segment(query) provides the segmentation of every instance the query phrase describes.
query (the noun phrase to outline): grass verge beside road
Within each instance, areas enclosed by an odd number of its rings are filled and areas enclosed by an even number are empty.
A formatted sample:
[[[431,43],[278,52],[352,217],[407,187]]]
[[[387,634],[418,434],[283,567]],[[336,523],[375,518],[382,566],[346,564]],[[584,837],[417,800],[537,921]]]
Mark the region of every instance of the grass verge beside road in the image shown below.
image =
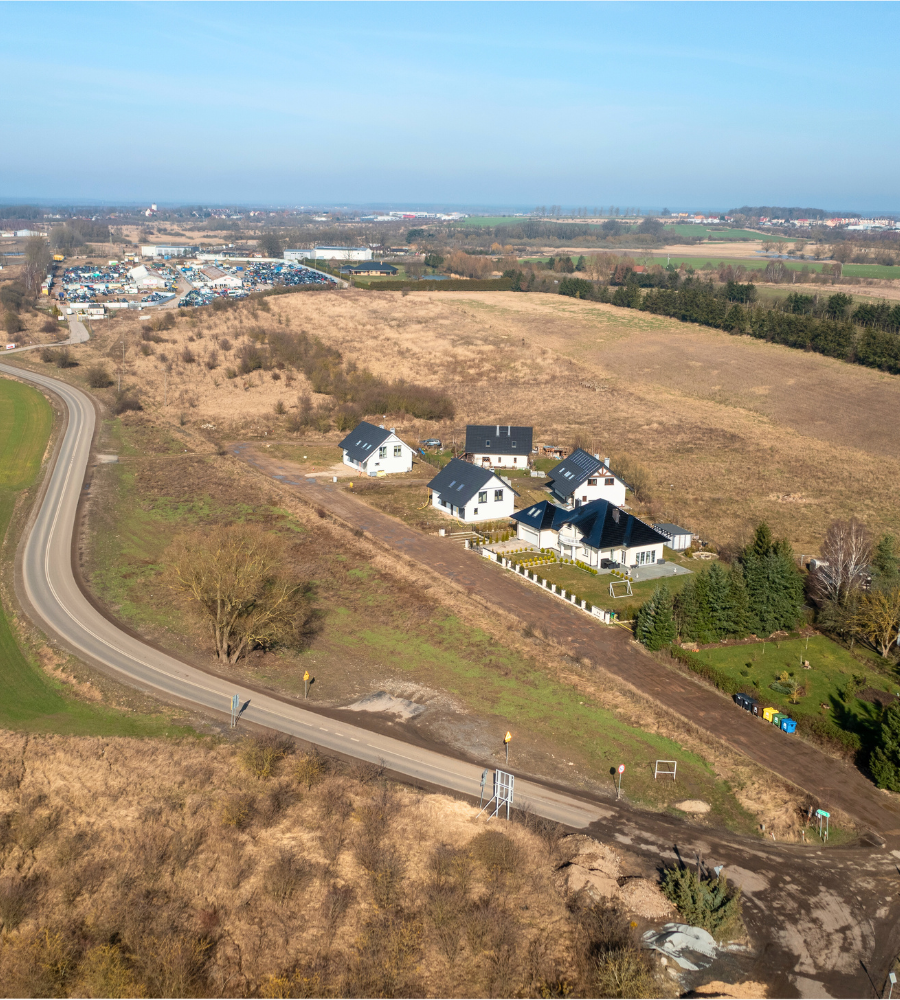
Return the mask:
[[[166,717],[126,713],[71,697],[63,684],[50,676],[19,646],[5,607],[0,607],[0,682],[2,689],[0,700],[0,728],[73,735],[130,736],[156,736],[169,734],[177,727]],[[2,378],[0,382],[0,539],[5,538],[19,499],[36,483],[52,427],[52,410],[46,399],[36,390],[17,382]],[[15,555],[11,545],[4,545],[4,558],[11,562]]]

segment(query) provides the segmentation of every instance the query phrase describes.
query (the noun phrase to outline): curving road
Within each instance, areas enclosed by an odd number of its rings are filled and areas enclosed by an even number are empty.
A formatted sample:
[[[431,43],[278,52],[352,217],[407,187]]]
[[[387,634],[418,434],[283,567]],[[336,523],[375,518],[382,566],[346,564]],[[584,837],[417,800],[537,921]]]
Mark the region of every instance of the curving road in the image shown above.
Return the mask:
[[[78,504],[90,455],[95,425],[95,408],[89,395],[59,380],[0,363],[0,372],[30,382],[55,394],[67,408],[68,420],[46,491],[25,544],[22,562],[23,595],[32,613],[44,630],[73,652],[88,661],[113,670],[140,688],[221,713],[230,711],[231,698],[237,693],[242,709],[241,718],[372,763],[381,763],[404,775],[461,793],[479,795],[482,767],[307,711],[301,705],[256,693],[248,696],[236,689],[233,683],[206,673],[149,646],[116,627],[95,608],[78,586],[72,568],[72,546]],[[516,783],[516,803],[557,821],[579,828],[612,815],[611,810],[523,779]]]
[[[732,880],[744,886],[745,916],[755,948],[744,956],[727,958],[741,967],[740,975],[767,981],[780,996],[876,996],[900,944],[900,898],[896,891],[899,852],[873,851],[861,847],[824,852],[799,845],[777,845],[685,823],[670,816],[642,812],[622,803],[601,804],[536,782],[516,778],[515,805],[626,847],[648,875],[662,862],[702,857],[709,864],[726,864]],[[365,761],[382,764],[400,775],[459,793],[478,796],[483,767],[311,712],[289,700],[254,693],[247,697],[230,682],[199,670],[142,642],[103,617],[78,587],[72,567],[73,534],[95,427],[95,405],[86,393],[45,375],[0,363],[0,374],[21,379],[53,393],[66,408],[68,420],[21,556],[21,597],[30,614],[52,638],[87,661],[114,672],[133,685],[167,698],[222,713],[228,712],[233,695],[238,694],[244,719]],[[88,336],[74,323],[72,343]]]

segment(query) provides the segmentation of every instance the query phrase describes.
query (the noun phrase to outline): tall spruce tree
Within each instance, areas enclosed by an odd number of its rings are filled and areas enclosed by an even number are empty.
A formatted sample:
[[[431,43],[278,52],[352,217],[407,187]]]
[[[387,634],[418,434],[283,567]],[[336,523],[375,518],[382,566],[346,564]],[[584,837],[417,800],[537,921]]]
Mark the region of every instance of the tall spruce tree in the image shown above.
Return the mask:
[[[872,586],[878,589],[891,589],[900,583],[900,554],[897,550],[897,540],[893,535],[885,534],[878,541],[874,550],[871,563],[872,567]]]
[[[749,622],[749,604],[742,570],[739,563],[735,563],[731,566],[728,576],[729,587],[727,605],[728,635],[738,638],[744,638],[750,631]]]
[[[677,636],[672,596],[667,586],[663,583],[655,591],[649,600],[643,604],[636,614],[635,637],[650,650],[658,650],[674,642]]]
[[[870,769],[878,787],[900,793],[900,703],[894,702],[883,712],[878,742],[870,758]]]
[[[730,634],[729,607],[729,599],[730,583],[728,574],[723,565],[717,561],[710,566],[706,576],[707,601],[712,641],[718,641],[725,638]]]
[[[739,559],[743,573],[749,609],[749,627],[757,635],[768,635],[777,630],[795,628],[801,619],[804,595],[802,578],[794,562],[792,549],[786,539],[774,541],[767,525],[762,522],[758,527],[753,540],[743,551]]]
[[[695,624],[698,609],[696,587],[696,576],[692,576],[685,584],[674,600],[674,607],[677,630],[682,639],[694,641],[696,639]]]

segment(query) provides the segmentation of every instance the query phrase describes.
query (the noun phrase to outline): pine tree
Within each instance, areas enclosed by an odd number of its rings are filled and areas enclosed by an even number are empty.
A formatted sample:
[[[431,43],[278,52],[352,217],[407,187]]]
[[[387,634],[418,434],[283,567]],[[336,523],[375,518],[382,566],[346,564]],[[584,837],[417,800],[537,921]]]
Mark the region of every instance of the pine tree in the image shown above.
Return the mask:
[[[725,638],[730,634],[729,609],[729,600],[730,582],[727,572],[720,562],[714,562],[710,567],[706,575],[706,584],[708,612],[712,641],[718,641]]]
[[[794,562],[791,546],[785,539],[774,541],[767,525],[763,522],[758,526],[753,542],[744,549],[740,556],[749,607],[749,628],[757,635],[768,635],[777,630],[794,628],[801,619],[804,595],[802,578]]]
[[[642,605],[635,616],[635,637],[650,650],[658,650],[674,642],[677,636],[672,598],[667,586],[664,584],[659,586],[649,600]]]
[[[878,787],[900,793],[900,703],[894,701],[883,713],[878,743],[870,757],[870,769]]]
[[[642,604],[635,614],[634,636],[639,642],[648,647],[652,636],[657,605],[657,594],[655,591],[650,599]]]
[[[663,583],[655,591],[656,605],[650,639],[647,645],[650,650],[657,650],[674,643],[677,637],[672,596],[667,586]]]
[[[696,577],[690,577],[676,597],[674,604],[676,625],[679,635],[686,640],[693,640],[697,639],[696,630],[697,605],[696,584]]]
[[[698,641],[706,643],[715,641],[715,634],[713,618],[710,603],[709,578],[708,573],[704,572],[697,575],[695,585],[695,595],[696,607],[693,624],[694,638]]]
[[[734,563],[731,568],[728,575],[727,623],[728,621],[727,634],[737,638],[743,638],[750,632],[749,622],[750,618],[749,605],[742,569],[739,563]]]
[[[897,551],[897,540],[893,535],[885,534],[880,538],[875,547],[871,562],[873,573],[872,586],[878,589],[891,589],[900,583],[900,558]]]

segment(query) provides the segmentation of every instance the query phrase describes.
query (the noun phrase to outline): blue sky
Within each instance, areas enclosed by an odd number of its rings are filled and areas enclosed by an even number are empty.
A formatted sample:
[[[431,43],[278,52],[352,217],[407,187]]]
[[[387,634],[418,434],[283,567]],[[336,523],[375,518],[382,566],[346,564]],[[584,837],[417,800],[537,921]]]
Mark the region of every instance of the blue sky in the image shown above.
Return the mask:
[[[564,205],[723,208],[746,203],[899,210],[897,180],[900,155],[896,66],[900,5],[893,3],[153,3],[34,3],[0,4],[0,50],[6,83],[0,119],[0,197],[302,204]]]

